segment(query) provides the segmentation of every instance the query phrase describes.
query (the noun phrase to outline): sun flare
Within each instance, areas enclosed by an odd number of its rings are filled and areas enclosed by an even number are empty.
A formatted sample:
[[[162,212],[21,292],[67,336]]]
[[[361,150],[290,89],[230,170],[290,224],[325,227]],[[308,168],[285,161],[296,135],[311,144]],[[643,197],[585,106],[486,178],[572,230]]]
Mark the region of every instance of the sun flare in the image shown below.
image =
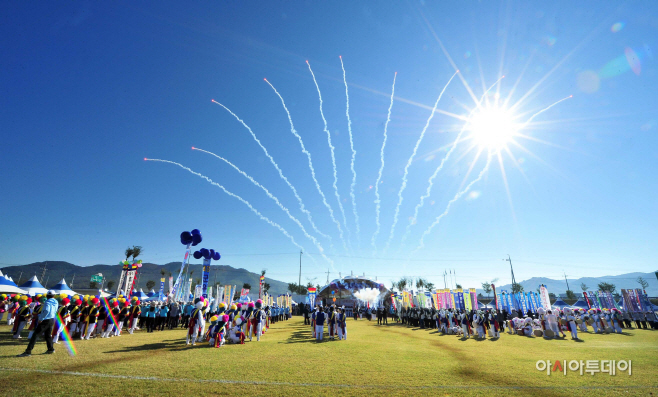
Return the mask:
[[[518,127],[514,121],[513,117],[506,109],[497,107],[484,107],[477,111],[470,121],[469,129],[471,133],[471,137],[476,145],[492,150],[499,150],[504,148],[514,136]]]

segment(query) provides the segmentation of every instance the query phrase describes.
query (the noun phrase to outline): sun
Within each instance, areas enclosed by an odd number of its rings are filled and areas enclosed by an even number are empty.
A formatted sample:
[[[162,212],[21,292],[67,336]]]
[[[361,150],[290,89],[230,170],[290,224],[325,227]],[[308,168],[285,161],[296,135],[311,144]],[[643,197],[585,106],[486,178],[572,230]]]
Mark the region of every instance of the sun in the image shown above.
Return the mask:
[[[504,108],[492,106],[488,106],[477,110],[470,120],[469,125],[470,136],[473,140],[475,144],[483,148],[497,151],[503,149],[511,140],[515,135],[518,128],[511,113]]]

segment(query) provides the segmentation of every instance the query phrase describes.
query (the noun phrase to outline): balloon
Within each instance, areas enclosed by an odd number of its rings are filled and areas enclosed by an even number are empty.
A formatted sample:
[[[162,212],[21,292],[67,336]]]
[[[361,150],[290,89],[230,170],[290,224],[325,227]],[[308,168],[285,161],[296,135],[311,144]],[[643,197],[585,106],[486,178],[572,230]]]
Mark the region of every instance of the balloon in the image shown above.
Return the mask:
[[[215,252],[213,257],[212,259],[216,261],[220,260],[221,256],[219,252]]]
[[[196,251],[193,253],[193,257],[196,259],[200,259],[202,256],[202,255],[200,251]]]
[[[209,258],[212,259],[214,257],[215,253],[214,249],[210,249],[209,252]]]
[[[221,316],[223,317],[222,321],[224,322],[228,322],[229,321],[229,317],[230,316],[226,315]]]
[[[63,298],[62,300],[62,304],[64,305],[68,305],[70,303],[70,299],[68,298]]]
[[[190,232],[191,234],[192,235],[200,235],[200,231],[198,229],[194,229]]]
[[[198,252],[200,252],[202,256],[206,259],[208,259],[210,258],[210,254],[208,249],[203,248]]]
[[[185,231],[181,233],[180,238],[182,244],[185,245],[191,244],[193,240],[192,234],[189,232]]]

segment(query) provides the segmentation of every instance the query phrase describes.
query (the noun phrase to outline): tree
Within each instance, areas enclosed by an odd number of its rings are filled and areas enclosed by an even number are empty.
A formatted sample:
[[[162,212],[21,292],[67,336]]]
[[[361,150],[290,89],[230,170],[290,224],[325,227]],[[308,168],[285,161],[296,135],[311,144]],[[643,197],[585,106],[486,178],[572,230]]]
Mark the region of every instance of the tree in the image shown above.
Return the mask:
[[[140,246],[133,246],[132,249],[132,257],[134,261],[143,251],[142,247]]]
[[[110,290],[111,290],[116,283],[115,281],[111,280],[107,282],[107,289]]]
[[[636,281],[640,284],[643,290],[646,289],[649,285],[649,283],[641,277],[638,277]]]
[[[581,282],[580,287],[584,292],[588,290],[589,288],[585,283],[582,283]]]
[[[160,272],[161,276],[165,277],[164,276],[166,273],[165,269],[161,269]]]
[[[125,250],[126,262],[133,254],[133,248],[129,247]]]
[[[602,282],[598,284],[598,289],[601,291],[605,292],[609,292],[614,295],[616,288],[615,284]]]
[[[486,280],[483,284],[482,282],[482,288],[487,295],[487,298],[492,291],[491,284],[491,283],[487,281]]]
[[[299,287],[297,284],[297,283],[292,282],[294,283],[288,283],[288,291],[292,292],[290,293],[293,294],[298,293]]]
[[[426,282],[427,281],[422,278],[423,277],[419,277],[416,281],[415,285],[418,290],[422,290],[425,286]]]
[[[90,284],[89,288],[91,289],[95,289],[98,288],[98,283],[95,281],[91,281]]]
[[[153,289],[156,283],[154,281],[150,280],[149,279],[146,283],[146,286],[148,290],[149,290]]]
[[[242,287],[244,289],[251,289],[251,285],[248,283],[244,283]]]
[[[571,300],[575,300],[577,299],[575,293],[571,290],[567,290],[566,293],[568,299]]]
[[[200,285],[201,283],[201,278],[197,278],[195,281],[196,286],[197,285]]]
[[[397,289],[397,283],[395,281],[391,281],[391,286],[390,290],[393,291],[396,289]]]
[[[462,289],[462,285],[460,284],[456,284],[456,288],[458,289]]]
[[[425,288],[429,291],[432,291],[434,288],[434,284],[430,282],[426,282],[425,284]]]
[[[549,293],[549,300],[553,301],[557,300],[557,296],[553,293],[551,293],[553,292]]]
[[[524,287],[521,285],[517,283],[513,283],[512,286],[512,292],[515,293],[523,292],[524,291]]]
[[[269,283],[265,282],[263,284],[263,291],[264,293],[268,293],[269,290],[271,286]]]

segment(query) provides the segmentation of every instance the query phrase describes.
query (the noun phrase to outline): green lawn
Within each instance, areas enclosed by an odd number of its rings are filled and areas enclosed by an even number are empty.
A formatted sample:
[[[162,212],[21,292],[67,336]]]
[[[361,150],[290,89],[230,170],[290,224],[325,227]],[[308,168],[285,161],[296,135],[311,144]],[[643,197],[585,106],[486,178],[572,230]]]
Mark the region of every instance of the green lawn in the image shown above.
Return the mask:
[[[25,349],[26,339],[18,341],[11,338],[8,325],[0,325],[0,395],[13,396],[92,395],[96,396],[189,395],[357,395],[379,396],[406,395],[492,395],[496,396],[531,395],[535,396],[646,395],[658,392],[658,332],[633,329],[621,335],[581,335],[583,342],[522,337],[505,334],[498,340],[462,340],[454,336],[442,336],[433,330],[416,329],[398,325],[377,326],[375,322],[348,320],[348,340],[317,343],[311,339],[310,329],[298,318],[274,324],[260,342],[248,342],[244,345],[227,345],[217,350],[201,343],[194,347],[184,345],[185,330],[148,333],[143,331],[109,339],[75,341],[78,355],[71,358],[61,343],[54,355],[45,355],[45,342],[39,341],[31,358],[15,358]],[[549,376],[535,368],[536,360],[632,360],[632,375],[618,373],[615,377],[605,374],[588,375],[553,373]]]

